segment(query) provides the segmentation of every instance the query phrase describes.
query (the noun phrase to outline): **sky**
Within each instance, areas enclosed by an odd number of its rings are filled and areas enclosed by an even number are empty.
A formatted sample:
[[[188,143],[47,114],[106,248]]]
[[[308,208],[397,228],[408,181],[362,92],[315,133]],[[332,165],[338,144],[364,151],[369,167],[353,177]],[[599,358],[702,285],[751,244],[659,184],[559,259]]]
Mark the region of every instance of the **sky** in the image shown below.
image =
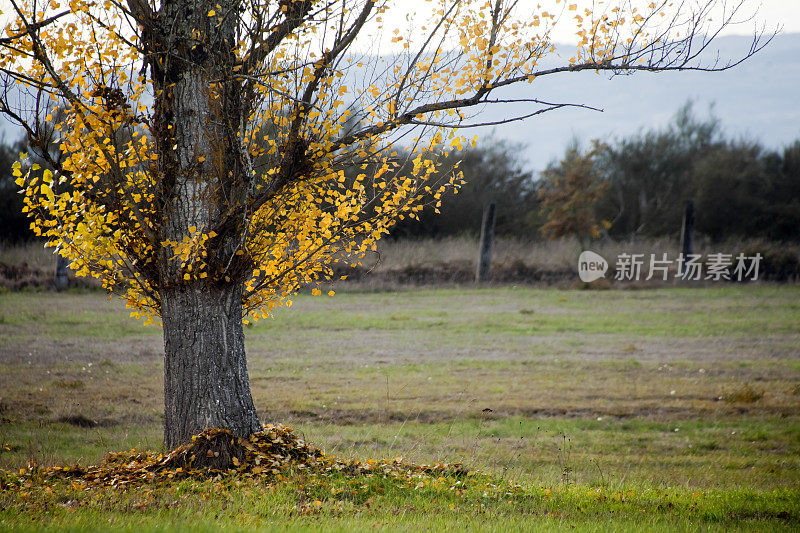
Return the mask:
[[[727,4],[743,3],[743,13],[750,13],[757,12],[756,21],[765,23],[769,29],[781,25],[785,33],[791,33],[800,32],[800,0],[727,0]],[[563,0],[559,3],[555,0],[519,0],[518,4],[522,10],[530,10],[541,4],[541,10],[549,10],[557,12],[558,7],[567,4],[577,4],[579,11],[595,3],[604,1],[608,4],[621,4],[630,1],[634,6],[644,9],[651,0]],[[434,0],[398,0],[393,3],[392,12],[398,18],[403,17],[405,12],[414,12],[423,13],[438,3]],[[752,33],[753,23],[749,23],[726,29],[722,34],[735,34],[744,35]],[[557,28],[554,33],[555,41],[565,43],[570,42],[574,37],[565,31],[559,32]],[[0,0],[0,11],[7,14],[13,12],[10,0]],[[685,3],[690,6],[699,0],[675,0],[675,4]],[[0,22],[4,24],[8,19],[7,15],[1,15]]]
[[[796,33],[800,32],[800,1],[796,0],[765,0],[761,2],[760,11],[760,17],[770,25],[779,24],[783,26],[785,33]],[[751,4],[758,5],[757,1]]]
[[[788,40],[789,48],[774,59],[763,53],[728,75],[662,77],[654,78],[645,85],[618,80],[615,85],[599,82],[587,92],[570,94],[568,86],[556,86],[555,95],[566,94],[577,101],[585,101],[605,109],[604,113],[567,113],[542,116],[541,120],[530,121],[495,131],[480,132],[520,142],[526,145],[525,153],[532,166],[539,169],[559,153],[572,136],[586,140],[603,135],[627,135],[640,129],[664,125],[683,102],[694,98],[700,111],[715,103],[717,114],[732,134],[752,137],[776,148],[800,136],[799,119],[791,113],[798,107],[792,86],[800,77],[794,49],[800,53],[800,40]],[[755,28],[763,25],[768,33],[780,26],[784,34],[800,34],[800,0],[743,0],[742,13],[757,13],[755,19],[726,29],[725,35],[752,35]],[[567,0],[557,4],[555,0],[518,0],[522,9],[535,9],[539,3],[543,10],[576,3],[579,11],[584,7],[603,0]],[[440,0],[398,0],[395,4],[409,11],[429,9]],[[19,132],[0,119],[0,135],[9,139],[19,137]],[[570,43],[569,33],[554,31],[555,42]],[[765,60],[784,64],[783,71],[771,67],[757,68]],[[404,21],[402,12],[392,11],[386,22]],[[11,10],[9,0],[0,0],[0,10],[7,13]],[[651,0],[630,0],[637,6],[645,7]],[[676,89],[664,91],[662,86],[665,80]],[[740,76],[741,68],[752,68],[753,72]],[[749,108],[747,114],[740,111],[745,105]],[[683,0],[690,5],[698,0]],[[729,5],[741,0],[728,0]],[[0,23],[8,16],[0,16]],[[636,96],[625,96],[632,91]]]
[[[572,78],[554,78],[538,85],[537,92],[555,100],[585,103],[604,109],[602,114],[578,109],[561,110],[503,127],[468,130],[469,136],[478,132],[482,143],[494,139],[519,143],[522,164],[534,170],[542,170],[546,165],[562,156],[565,148],[574,138],[586,146],[593,139],[613,140],[668,126],[679,108],[688,101],[694,102],[695,115],[702,118],[713,116],[719,119],[726,138],[751,140],[761,143],[768,149],[780,149],[800,137],[800,108],[797,104],[796,88],[800,82],[800,47],[800,0],[742,0],[740,13],[754,16],[751,20],[725,28],[718,43],[723,58],[741,57],[749,45],[747,38],[763,28],[767,36],[780,27],[782,38],[737,68],[721,73],[674,73],[620,77],[610,80],[601,76],[587,76],[577,82]],[[577,4],[578,12],[600,0],[567,0],[556,4],[555,0],[519,0],[522,9],[551,9],[555,6]],[[574,43],[569,23],[553,29],[553,41],[565,44],[564,53],[571,54],[569,44]],[[406,0],[407,10],[420,9],[431,3],[425,0]],[[635,7],[644,8],[653,0],[630,0]],[[684,0],[683,5],[695,5],[699,0]],[[738,4],[740,0],[726,0],[728,5]],[[606,3],[620,4],[626,0],[612,0]]]
[[[724,29],[720,35],[751,35],[756,26],[766,25],[767,30],[773,30],[780,26],[783,33],[800,33],[800,0],[715,0],[720,4],[735,5],[742,2],[740,13],[750,15],[755,13],[755,19]],[[548,10],[552,13],[558,13],[565,5],[576,4],[579,12],[601,2],[607,5],[625,5],[629,3],[641,10],[645,10],[652,0],[518,0],[519,12],[542,11]],[[393,20],[399,20],[405,17],[405,13],[424,13],[437,3],[436,0],[401,0],[392,8]],[[552,35],[555,42],[569,44],[577,39],[567,23],[555,26]],[[704,0],[674,0],[673,4],[690,6],[698,3],[705,4]],[[723,10],[719,9],[715,12],[718,18]],[[657,0],[657,4],[664,0]]]

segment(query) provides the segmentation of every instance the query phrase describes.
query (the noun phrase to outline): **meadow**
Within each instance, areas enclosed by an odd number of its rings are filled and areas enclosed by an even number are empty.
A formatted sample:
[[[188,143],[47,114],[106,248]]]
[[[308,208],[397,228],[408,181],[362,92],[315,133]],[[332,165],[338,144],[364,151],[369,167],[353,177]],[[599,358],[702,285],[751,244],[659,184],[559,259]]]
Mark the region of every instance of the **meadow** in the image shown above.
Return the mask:
[[[0,293],[0,470],[0,530],[248,530],[252,529],[393,530],[446,529],[504,530],[576,528],[580,530],[796,530],[800,525],[800,286],[765,285],[596,291],[539,289],[529,287],[439,288],[374,292],[342,286],[334,297],[299,294],[291,307],[246,328],[251,386],[263,422],[285,423],[328,454],[343,458],[389,459],[418,464],[463,463],[472,473],[465,478],[442,477],[401,483],[387,478],[352,479],[342,473],[318,478],[297,472],[269,482],[235,477],[116,488],[89,487],[70,481],[12,483],[13,475],[33,462],[40,466],[99,463],[109,451],[160,448],[162,416],[162,342],[159,329],[128,318],[122,304],[95,291]]]

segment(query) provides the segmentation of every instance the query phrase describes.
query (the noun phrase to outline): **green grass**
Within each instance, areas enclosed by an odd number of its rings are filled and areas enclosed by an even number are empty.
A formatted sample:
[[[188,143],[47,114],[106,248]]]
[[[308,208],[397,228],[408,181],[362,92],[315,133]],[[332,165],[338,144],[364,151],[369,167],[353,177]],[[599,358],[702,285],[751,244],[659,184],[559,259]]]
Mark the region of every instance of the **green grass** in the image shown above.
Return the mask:
[[[584,531],[625,531],[629,530],[672,531],[690,530],[721,531],[762,529],[791,531],[800,512],[796,491],[711,490],[702,493],[681,488],[658,489],[633,486],[623,490],[602,487],[562,486],[551,488],[539,486],[520,487],[478,476],[465,480],[447,479],[397,481],[378,478],[356,479],[335,474],[314,480],[297,475],[291,480],[270,485],[226,478],[217,482],[179,482],[164,486],[149,486],[126,489],[87,489],[76,483],[56,482],[23,489],[12,496],[0,494],[6,507],[0,512],[0,525],[6,530],[35,531],[59,530],[92,531],[109,529],[139,531],[239,531],[243,530],[340,531],[386,529],[407,531],[430,530],[457,530],[504,531],[572,528]]]
[[[524,530],[574,528],[587,531],[797,529],[800,516],[800,286],[755,286],[617,291],[566,291],[523,288],[449,289],[378,293],[341,290],[334,298],[299,295],[291,308],[246,328],[252,391],[263,420],[284,422],[329,453],[342,457],[402,458],[415,463],[461,462],[482,472],[467,489],[453,489],[454,479],[423,487],[379,479],[358,480],[327,476],[269,484],[231,480],[118,489],[77,488],[66,482],[0,490],[0,530],[216,530],[285,529],[294,530],[439,529]],[[108,451],[160,447],[163,406],[161,330],[129,319],[122,304],[96,293],[0,293],[0,469],[17,470],[32,460],[42,465],[98,463]],[[79,415],[96,423],[92,428],[79,427],[63,422]]]
[[[54,298],[48,293],[25,292],[5,293],[0,294],[0,339],[17,339],[46,338],[60,340],[71,338],[111,341],[119,338],[160,336],[160,330],[154,327],[145,326],[139,321],[125,319],[127,314],[120,300],[114,298],[109,302],[102,293],[89,291],[76,291],[64,295],[60,298]],[[30,324],[38,324],[38,329],[31,331]]]
[[[586,334],[621,334],[652,337],[686,337],[724,336],[745,337],[755,335],[797,333],[800,309],[794,300],[800,292],[797,287],[729,287],[720,289],[668,289],[641,291],[534,291],[524,288],[498,288],[491,291],[458,289],[414,291],[391,293],[352,293],[339,295],[329,302],[323,301],[286,321],[262,321],[251,330],[256,334],[283,330],[288,326],[292,329],[336,331],[367,330],[440,330],[454,336],[482,333],[522,336],[571,332]],[[361,312],[332,312],[355,305],[361,308]],[[293,309],[277,311],[279,317],[294,313]],[[310,297],[300,296],[296,303],[302,306]],[[397,312],[397,298],[403,299],[402,312]]]

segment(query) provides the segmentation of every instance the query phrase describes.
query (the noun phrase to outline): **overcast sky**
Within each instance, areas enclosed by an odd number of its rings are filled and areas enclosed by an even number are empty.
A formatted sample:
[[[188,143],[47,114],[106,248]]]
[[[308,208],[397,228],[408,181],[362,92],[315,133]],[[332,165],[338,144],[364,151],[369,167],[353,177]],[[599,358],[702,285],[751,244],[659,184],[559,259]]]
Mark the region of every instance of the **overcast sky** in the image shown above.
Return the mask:
[[[719,17],[723,14],[722,6],[726,4],[728,9],[732,6],[743,4],[738,12],[743,20],[742,24],[734,25],[726,28],[720,35],[751,35],[756,27],[765,26],[768,31],[774,31],[779,25],[784,33],[800,32],[800,0],[715,0],[720,6],[714,17]],[[576,3],[579,14],[583,9],[602,4],[609,10],[610,6],[631,4],[644,11],[652,0],[559,0],[518,0],[518,9],[520,14],[524,13],[548,11],[557,14],[566,6]],[[386,17],[388,22],[400,24],[407,14],[416,12],[419,18],[430,12],[432,6],[437,5],[437,0],[402,0],[390,3],[390,17]],[[564,19],[552,29],[553,41],[568,44],[576,41],[571,18],[572,12],[566,10]],[[674,6],[691,6],[699,4],[706,4],[706,0],[673,0]],[[604,11],[602,7],[595,7],[596,12]],[[383,39],[388,43],[391,34]],[[753,13],[756,18],[747,20]],[[656,0],[657,5],[664,0]]]
[[[800,0],[726,0],[729,5],[743,1],[743,12],[748,13],[758,11],[758,20],[767,23],[768,27],[782,25],[786,33],[800,32]],[[519,0],[518,4],[525,9],[534,9],[537,5],[541,5],[543,10],[557,12],[556,6],[565,4],[577,4],[579,10],[604,0],[562,0],[561,4],[556,4],[556,0]],[[424,13],[439,2],[432,0],[398,0],[389,4],[395,6],[402,6],[402,10],[413,12]],[[742,26],[730,28],[724,33],[728,34],[747,34],[752,33],[753,24],[746,24]],[[10,0],[0,0],[0,10],[7,14],[13,12]],[[557,41],[566,42],[573,37],[567,33],[556,33]],[[635,5],[644,9],[651,0],[630,0]],[[606,4],[621,4],[629,1],[606,0]],[[687,5],[698,2],[698,0],[684,0]],[[4,23],[8,21],[8,16],[1,16],[0,20]],[[675,0],[674,4],[680,4],[681,0]],[[393,13],[398,8],[392,7]]]
[[[549,135],[537,138],[540,145],[544,138],[551,139],[552,148],[537,150],[538,156],[531,158],[537,167],[542,167],[544,161],[555,155],[573,133],[585,138],[607,133],[626,134],[634,128],[646,125],[663,124],[686,98],[694,98],[701,109],[709,102],[718,101],[717,113],[733,132],[743,132],[754,138],[763,139],[769,145],[778,146],[798,137],[797,125],[800,121],[791,112],[796,106],[795,88],[790,87],[799,79],[793,60],[788,67],[796,70],[787,73],[786,58],[781,60],[784,68],[780,70],[770,68],[758,70],[742,76],[736,68],[729,79],[722,75],[697,78],[697,86],[708,79],[720,84],[701,93],[698,89],[675,93],[674,102],[660,96],[649,105],[641,96],[641,87],[631,85],[638,96],[629,102],[640,105],[635,114],[619,121],[631,124],[627,130],[621,130],[619,126],[613,127],[614,113],[622,109],[634,109],[634,105],[614,106],[607,95],[601,98],[599,93],[590,102],[606,109],[606,113],[601,117],[585,114],[579,116],[582,126],[580,131],[574,131],[568,114],[536,122],[540,126],[539,131],[548,131]],[[748,14],[757,13],[756,18],[743,24],[727,28],[723,34],[751,35],[757,26],[765,26],[768,33],[781,25],[783,33],[800,33],[800,0],[743,0],[742,13]],[[404,7],[407,11],[429,12],[440,0],[397,0],[390,5]],[[729,98],[730,113],[726,112],[724,96],[731,92],[727,87],[735,85],[743,94],[741,77],[752,80],[750,93],[738,99]],[[531,11],[541,4],[541,11],[557,12],[555,0],[518,0],[522,10]],[[509,128],[499,130],[497,135],[531,143],[526,122],[523,127]],[[0,138],[16,138],[20,132],[0,118]],[[556,42],[570,43],[571,38],[569,24],[563,24],[567,31],[553,32]],[[394,8],[386,18],[387,24],[402,24],[405,17]],[[0,25],[4,25],[11,10],[9,0],[0,0],[0,9],[7,14],[0,17]],[[578,4],[579,9],[603,0],[567,0],[557,5]],[[770,112],[760,111],[752,107],[760,102],[771,105]],[[755,67],[766,57],[763,53],[746,64]],[[662,118],[654,123],[651,113],[657,104]],[[746,102],[750,111],[743,114],[735,102]],[[594,129],[586,127],[586,119],[600,121]],[[650,0],[630,0],[637,6],[646,7]],[[753,117],[763,117],[761,126],[751,125]],[[787,50],[787,59],[793,59],[800,55]],[[618,93],[627,95],[620,82]],[[798,40],[786,40],[792,48]],[[686,4],[694,4],[699,0],[684,0]],[[727,0],[730,6],[740,0]],[[613,0],[605,5],[621,3]],[[393,34],[389,30],[386,42]],[[694,83],[696,78],[686,78]],[[635,120],[637,114],[643,118]]]

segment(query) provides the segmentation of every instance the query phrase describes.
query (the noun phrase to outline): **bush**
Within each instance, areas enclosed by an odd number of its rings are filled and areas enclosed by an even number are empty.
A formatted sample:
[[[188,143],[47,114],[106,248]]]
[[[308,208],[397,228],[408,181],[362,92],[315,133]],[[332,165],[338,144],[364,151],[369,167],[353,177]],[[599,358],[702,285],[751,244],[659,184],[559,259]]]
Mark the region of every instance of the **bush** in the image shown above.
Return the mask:
[[[26,150],[24,143],[18,142],[12,145],[0,144],[0,242],[13,243],[18,243],[31,240],[34,236],[29,227],[31,221],[22,213],[23,201],[19,186],[15,184],[12,172],[13,162],[19,159],[19,154]]]

